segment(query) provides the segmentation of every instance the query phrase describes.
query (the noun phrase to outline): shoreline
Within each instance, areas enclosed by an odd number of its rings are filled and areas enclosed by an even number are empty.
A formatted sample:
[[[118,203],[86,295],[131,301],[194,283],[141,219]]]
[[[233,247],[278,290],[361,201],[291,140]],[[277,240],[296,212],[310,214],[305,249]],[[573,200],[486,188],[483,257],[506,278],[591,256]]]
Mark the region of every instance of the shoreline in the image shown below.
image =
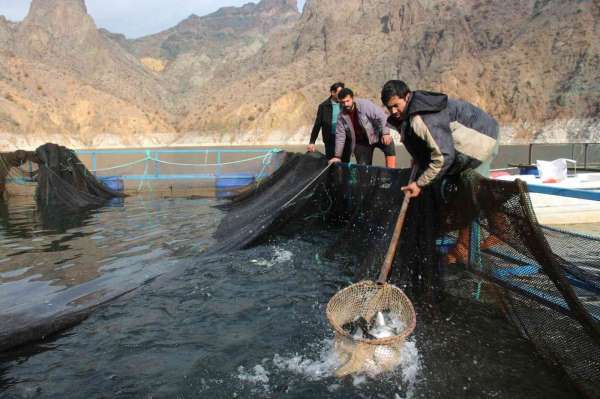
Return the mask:
[[[257,147],[262,146],[275,147],[308,145],[311,127],[305,126],[296,129],[264,131],[260,130],[241,132],[202,132],[190,131],[186,132],[118,133],[103,132],[94,134],[89,132],[55,133],[24,133],[0,132],[0,151],[33,150],[46,143],[56,143],[72,149],[90,150],[99,149],[179,148],[200,147]],[[600,123],[594,126],[587,124],[585,131],[581,130],[581,121],[574,120],[569,123],[552,122],[547,130],[532,132],[528,138],[518,134],[512,126],[501,126],[500,145],[504,146],[545,145],[592,144],[600,143]],[[401,140],[397,133],[392,133],[397,146],[401,145]],[[320,134],[316,144],[323,145]]]
[[[19,150],[24,150],[33,151],[40,146],[47,143],[55,143],[76,150],[122,150],[145,149],[153,149],[176,148],[182,149],[189,148],[243,148],[247,147],[254,148],[260,147],[271,148],[278,148],[304,146],[308,146],[308,140],[304,141],[294,141],[246,142],[208,142],[186,143],[159,143],[155,142],[143,144],[125,144],[93,146],[87,145],[73,145],[73,140],[67,140],[71,143],[66,143],[63,141],[49,140],[51,141],[40,141],[39,144],[29,144],[24,146],[4,145],[0,142],[0,152],[7,152]],[[584,141],[536,141],[532,142],[524,141],[515,141],[501,142],[500,145],[504,147],[511,146],[538,146],[549,145],[553,146],[568,145],[583,145],[588,144],[593,145],[600,144],[600,137],[596,142]],[[317,147],[323,147],[323,143],[319,139],[316,143]],[[403,144],[397,142],[396,147],[402,147]]]

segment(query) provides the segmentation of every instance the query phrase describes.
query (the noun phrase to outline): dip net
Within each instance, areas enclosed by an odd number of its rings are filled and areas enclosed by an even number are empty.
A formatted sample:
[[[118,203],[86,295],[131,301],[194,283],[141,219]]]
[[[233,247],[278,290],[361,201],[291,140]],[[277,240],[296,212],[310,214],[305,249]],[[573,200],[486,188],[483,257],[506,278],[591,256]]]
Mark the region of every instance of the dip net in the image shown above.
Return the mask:
[[[402,290],[390,284],[380,284],[370,281],[363,281],[345,288],[336,294],[327,305],[326,312],[327,317],[336,334],[335,346],[342,365],[336,370],[336,375],[340,377],[351,374],[364,373],[372,376],[395,369],[400,363],[402,350],[406,337],[412,333],[416,324],[416,316],[412,303]],[[353,336],[345,326],[361,318],[372,324],[378,313],[389,315],[391,319],[397,320],[398,330],[393,332],[393,336],[371,339]]]
[[[600,263],[596,255],[600,252],[600,240],[538,225],[525,183],[490,180],[473,173],[465,173],[452,180],[447,180],[426,188],[418,198],[411,202],[389,281],[404,291],[413,301],[435,303],[438,297],[452,291],[455,285],[474,286],[473,293],[501,308],[509,320],[538,350],[550,363],[560,367],[583,394],[590,397],[600,397]],[[315,155],[286,154],[282,167],[259,185],[253,186],[222,207],[228,212],[215,234],[217,241],[212,253],[246,248],[268,241],[276,235],[316,235],[325,231],[334,237],[315,256],[335,259],[352,274],[355,282],[376,275],[385,255],[403,197],[400,188],[408,182],[410,171],[351,165],[336,165],[317,178],[327,164],[327,160]],[[445,265],[444,248],[456,240],[459,229],[469,229],[472,247],[482,246],[481,251],[474,251],[461,264]],[[464,277],[458,280],[445,278],[449,271]],[[331,323],[338,326],[352,316],[347,316]],[[485,246],[491,236],[494,245]],[[363,309],[358,303],[354,309]],[[337,329],[337,335],[346,336]]]

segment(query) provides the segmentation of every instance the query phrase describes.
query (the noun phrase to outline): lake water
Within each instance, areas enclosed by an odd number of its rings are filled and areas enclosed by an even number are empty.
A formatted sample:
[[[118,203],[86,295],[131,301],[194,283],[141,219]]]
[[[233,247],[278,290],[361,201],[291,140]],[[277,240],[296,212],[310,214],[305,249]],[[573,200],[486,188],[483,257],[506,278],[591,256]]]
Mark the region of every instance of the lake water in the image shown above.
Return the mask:
[[[325,317],[324,307],[334,293],[354,280],[346,265],[319,255],[332,238],[326,231],[309,235],[281,236],[255,248],[207,258],[201,255],[212,243],[212,235],[223,215],[213,199],[173,198],[149,195],[126,198],[123,203],[76,215],[46,215],[39,213],[30,197],[14,198],[0,206],[0,320],[5,323],[17,314],[26,319],[51,316],[64,310],[91,305],[135,287],[139,287],[101,307],[80,324],[46,341],[0,354],[0,398],[319,398],[441,398],[456,397],[520,398],[577,397],[572,387],[539,357],[532,346],[517,333],[493,305],[469,299],[470,283],[460,296],[448,296],[435,308],[416,303],[417,328],[404,349],[402,367],[393,373],[374,378],[357,377],[340,380],[332,376],[337,363],[332,348],[332,334]],[[461,273],[449,270],[449,282]]]

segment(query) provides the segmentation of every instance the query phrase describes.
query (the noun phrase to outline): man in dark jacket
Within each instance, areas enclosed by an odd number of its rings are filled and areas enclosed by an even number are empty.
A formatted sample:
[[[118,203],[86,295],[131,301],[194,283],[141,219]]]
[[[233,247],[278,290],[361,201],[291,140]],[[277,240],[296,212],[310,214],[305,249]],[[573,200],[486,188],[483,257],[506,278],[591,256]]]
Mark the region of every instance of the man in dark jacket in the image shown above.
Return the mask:
[[[341,110],[337,95],[345,86],[343,82],[336,82],[330,88],[330,97],[328,98],[318,106],[317,116],[316,117],[311,134],[310,141],[307,150],[309,152],[315,152],[316,148],[315,143],[320,131],[322,131],[322,139],[325,146],[325,150],[327,158],[330,159],[334,157],[335,145],[335,135],[337,120]]]
[[[467,102],[449,98],[445,94],[421,91],[410,91],[405,82],[398,80],[387,81],[382,90],[381,97],[390,114],[388,121],[389,126],[398,131],[405,147],[422,172],[416,180],[401,189],[410,197],[418,197],[421,189],[448,174],[457,174],[469,168],[474,169],[484,175],[488,175],[491,162],[498,152],[499,126],[495,119],[477,107]],[[464,228],[460,233],[456,248],[450,255],[450,259],[465,261],[467,255],[468,239],[468,231]],[[482,244],[482,248],[497,244],[497,239],[491,236]]]
[[[385,156],[387,168],[395,168],[396,162],[395,145],[387,125],[387,116],[380,107],[365,99],[354,98],[354,94],[351,89],[345,88],[337,95],[342,106],[343,110],[338,119],[335,136],[335,156],[329,162],[339,162],[343,160],[343,152],[349,141],[358,164],[372,165],[374,148],[380,148]]]

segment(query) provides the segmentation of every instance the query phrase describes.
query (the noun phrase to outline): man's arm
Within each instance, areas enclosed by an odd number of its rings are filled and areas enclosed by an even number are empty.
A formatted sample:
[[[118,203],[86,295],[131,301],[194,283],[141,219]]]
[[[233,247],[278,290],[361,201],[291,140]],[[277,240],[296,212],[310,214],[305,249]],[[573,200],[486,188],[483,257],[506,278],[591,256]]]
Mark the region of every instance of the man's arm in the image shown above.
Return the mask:
[[[340,113],[337,120],[335,136],[335,157],[339,159],[342,157],[346,140],[346,132],[345,125],[342,112]]]
[[[455,149],[450,128],[447,112],[443,111],[439,113],[424,115],[416,115],[411,118],[411,125],[415,134],[424,140],[430,152],[430,162],[427,168],[421,175],[416,182],[419,187],[423,187],[430,184],[436,179],[443,176],[451,166],[455,158]]]
[[[380,139],[384,136],[390,136],[390,132],[387,121],[387,116],[381,107],[380,107],[372,103],[369,109],[369,113],[368,117],[372,124],[375,131]]]
[[[315,144],[317,138],[320,131],[322,127],[323,107],[319,105],[315,121],[312,130],[310,139],[309,144]]]

